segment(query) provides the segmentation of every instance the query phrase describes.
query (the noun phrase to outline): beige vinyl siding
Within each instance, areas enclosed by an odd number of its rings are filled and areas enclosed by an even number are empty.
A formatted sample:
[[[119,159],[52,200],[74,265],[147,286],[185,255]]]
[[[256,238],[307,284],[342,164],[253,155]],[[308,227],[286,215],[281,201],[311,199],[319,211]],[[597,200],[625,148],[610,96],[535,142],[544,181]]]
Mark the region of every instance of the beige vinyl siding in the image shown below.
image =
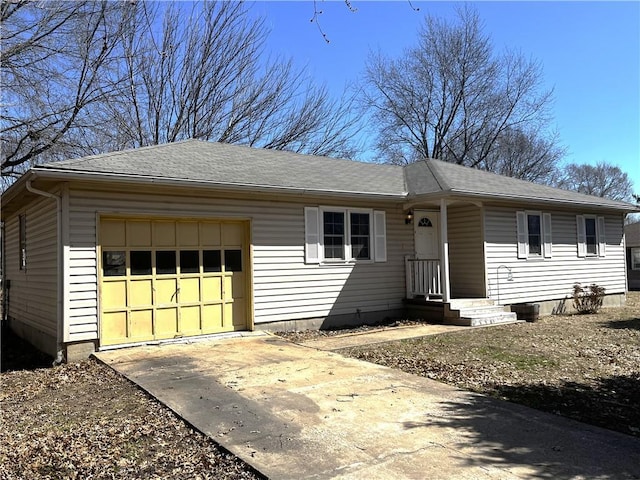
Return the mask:
[[[448,207],[448,228],[450,281],[452,298],[466,298],[485,297],[485,283],[482,228],[482,209],[473,205]]]
[[[175,192],[165,194],[106,192],[90,190],[70,189],[70,239],[69,341],[95,339],[98,335],[98,303],[96,241],[97,237],[96,225],[98,214],[132,215],[154,217],[203,218],[220,219],[231,218],[251,220],[251,230],[254,319],[255,324],[277,321],[320,317],[401,308],[405,290],[404,255],[413,251],[412,227],[405,224],[401,207],[386,209],[388,261],[383,263],[362,263],[347,265],[305,265],[304,260],[304,206],[317,206],[327,201],[284,202],[256,197],[251,200],[201,196],[197,198]],[[383,209],[377,204],[334,200],[331,204],[339,206]]]
[[[625,291],[625,272],[622,227],[622,217],[617,214],[605,215],[606,233],[606,256],[579,258],[577,248],[577,232],[576,215],[584,213],[579,211],[571,212],[542,209],[542,213],[550,213],[552,225],[552,258],[517,259],[516,209],[491,207],[486,209],[485,226],[487,274],[491,297],[496,299],[498,287],[496,272],[500,264],[510,268],[513,276],[513,281],[507,281],[505,269],[501,269],[499,286],[500,303],[505,304],[524,302],[562,299],[571,296],[572,288],[576,282],[587,284],[595,283],[606,288],[608,294],[621,293]]]
[[[57,256],[58,252],[57,237],[57,202],[53,199],[39,197],[22,210],[8,219],[5,224],[5,235],[6,275],[11,284],[9,299],[8,314],[12,320],[26,325],[51,337],[54,341],[57,337],[58,296],[57,283]],[[19,217],[22,213],[26,216],[26,270],[20,270],[19,261]]]

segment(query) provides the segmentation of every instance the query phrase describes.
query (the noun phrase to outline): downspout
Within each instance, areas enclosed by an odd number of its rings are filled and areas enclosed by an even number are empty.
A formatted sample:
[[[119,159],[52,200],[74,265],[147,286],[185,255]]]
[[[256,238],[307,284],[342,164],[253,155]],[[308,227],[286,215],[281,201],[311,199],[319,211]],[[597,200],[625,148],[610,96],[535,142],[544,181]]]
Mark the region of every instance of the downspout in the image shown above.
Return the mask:
[[[57,236],[58,240],[57,265],[57,302],[58,312],[56,349],[57,349],[56,357],[53,363],[54,366],[59,365],[64,362],[63,335],[64,312],[63,307],[63,282],[62,278],[63,266],[63,258],[62,225],[61,219],[62,215],[62,198],[55,194],[34,188],[31,183],[31,178],[26,183],[26,190],[34,194],[56,200],[57,214]]]
[[[5,232],[5,223],[0,220],[0,270],[1,268],[0,286],[2,289],[2,306],[1,304],[2,313],[0,317],[0,321],[4,327],[4,325],[8,318],[9,294],[9,286],[6,277],[6,255]]]

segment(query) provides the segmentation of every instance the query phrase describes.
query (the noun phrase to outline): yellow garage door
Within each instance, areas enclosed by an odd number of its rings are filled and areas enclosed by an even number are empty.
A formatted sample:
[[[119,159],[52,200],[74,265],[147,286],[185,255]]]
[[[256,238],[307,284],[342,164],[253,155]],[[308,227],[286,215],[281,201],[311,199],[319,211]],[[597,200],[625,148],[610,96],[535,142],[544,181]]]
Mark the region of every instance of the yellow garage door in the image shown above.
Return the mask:
[[[108,345],[166,339],[205,334],[248,329],[247,261],[248,226],[246,222],[221,221],[151,220],[112,218],[102,218],[100,222],[101,271],[101,345]]]

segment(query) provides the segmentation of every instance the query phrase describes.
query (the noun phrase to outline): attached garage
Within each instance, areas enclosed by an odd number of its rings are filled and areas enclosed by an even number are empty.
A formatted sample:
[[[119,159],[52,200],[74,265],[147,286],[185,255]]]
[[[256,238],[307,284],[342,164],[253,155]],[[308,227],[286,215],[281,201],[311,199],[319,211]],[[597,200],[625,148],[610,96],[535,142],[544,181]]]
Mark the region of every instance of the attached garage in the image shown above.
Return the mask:
[[[104,216],[100,218],[99,227],[100,338],[102,346],[117,345],[249,329],[247,268],[249,227],[248,222],[236,221],[132,218]]]

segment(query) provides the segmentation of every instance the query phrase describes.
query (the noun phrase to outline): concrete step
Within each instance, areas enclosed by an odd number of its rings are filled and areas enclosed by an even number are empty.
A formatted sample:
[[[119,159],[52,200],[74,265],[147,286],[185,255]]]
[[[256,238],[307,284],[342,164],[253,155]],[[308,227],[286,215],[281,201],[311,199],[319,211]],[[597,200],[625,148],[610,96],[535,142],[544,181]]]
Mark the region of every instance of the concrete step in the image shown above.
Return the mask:
[[[471,326],[492,325],[496,324],[511,323],[518,322],[517,315],[511,312],[503,312],[497,315],[490,315],[490,314],[471,317],[460,317],[465,320],[469,320]]]
[[[496,305],[489,305],[485,306],[466,307],[451,311],[451,313],[458,313],[458,316],[472,316],[491,313],[495,313],[510,312],[507,308],[502,306]]]
[[[469,316],[464,315],[459,317],[446,317],[444,323],[452,325],[475,326],[499,324],[510,323],[514,323],[518,321],[516,314],[511,312],[498,311],[494,312],[479,313]]]
[[[458,310],[462,308],[474,307],[479,306],[491,306],[495,305],[495,301],[491,299],[485,298],[469,298],[467,299],[453,299],[449,301],[450,308]]]

